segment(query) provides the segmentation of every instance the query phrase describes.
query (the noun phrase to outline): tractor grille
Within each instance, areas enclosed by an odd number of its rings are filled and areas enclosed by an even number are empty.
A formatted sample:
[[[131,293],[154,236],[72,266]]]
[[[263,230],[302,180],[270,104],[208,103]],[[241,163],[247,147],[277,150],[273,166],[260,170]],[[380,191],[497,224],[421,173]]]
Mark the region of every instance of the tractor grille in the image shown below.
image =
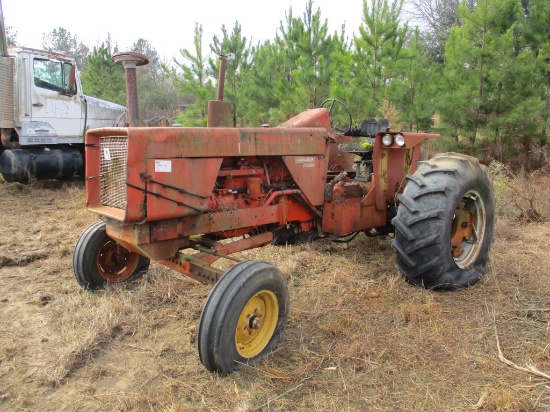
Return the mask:
[[[123,137],[106,137],[100,139],[100,200],[103,205],[125,210],[127,202],[126,192],[127,160],[127,138]]]

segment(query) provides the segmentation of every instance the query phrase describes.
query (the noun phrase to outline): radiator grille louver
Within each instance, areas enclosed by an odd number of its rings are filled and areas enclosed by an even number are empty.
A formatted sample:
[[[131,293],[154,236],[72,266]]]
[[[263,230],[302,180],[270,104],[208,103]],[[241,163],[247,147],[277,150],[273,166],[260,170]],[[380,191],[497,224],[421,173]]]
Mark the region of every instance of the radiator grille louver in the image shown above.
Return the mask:
[[[100,200],[103,205],[125,210],[127,203],[127,197],[126,193],[127,189],[126,181],[127,173],[127,138],[123,137],[106,137],[100,139]]]
[[[0,57],[0,100],[3,104],[0,104],[0,128],[14,128],[15,110],[14,79],[14,65],[15,59],[7,57]]]

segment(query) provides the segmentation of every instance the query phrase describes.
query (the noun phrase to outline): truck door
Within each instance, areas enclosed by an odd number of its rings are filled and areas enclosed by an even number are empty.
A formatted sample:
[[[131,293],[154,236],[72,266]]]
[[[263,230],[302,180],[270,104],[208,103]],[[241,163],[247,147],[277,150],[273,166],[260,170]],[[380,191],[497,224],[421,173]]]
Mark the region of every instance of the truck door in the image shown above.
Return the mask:
[[[73,88],[69,87],[72,63],[36,57],[33,60],[32,99],[32,120],[48,123],[54,130],[58,137],[57,143],[75,143],[82,142],[84,124],[82,94],[77,91],[75,81]]]

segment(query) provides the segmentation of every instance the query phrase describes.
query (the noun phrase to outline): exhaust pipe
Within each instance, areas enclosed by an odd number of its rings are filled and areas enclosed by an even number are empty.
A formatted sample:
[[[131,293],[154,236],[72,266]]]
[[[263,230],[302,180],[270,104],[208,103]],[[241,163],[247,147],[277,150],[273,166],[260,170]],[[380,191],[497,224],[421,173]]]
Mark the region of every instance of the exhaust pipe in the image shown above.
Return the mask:
[[[230,54],[220,56],[220,66],[218,82],[218,87],[217,100],[212,100],[208,102],[207,127],[230,127],[234,126],[232,116],[232,103],[223,101],[225,77],[226,65],[227,60],[235,60],[235,53],[228,53]]]
[[[112,56],[112,60],[116,63],[122,64],[125,70],[126,88],[126,95],[128,119],[128,125],[131,127],[139,127],[139,122],[138,97],[137,92],[137,84],[136,67],[146,65],[150,62],[145,55],[135,52],[117,52]]]

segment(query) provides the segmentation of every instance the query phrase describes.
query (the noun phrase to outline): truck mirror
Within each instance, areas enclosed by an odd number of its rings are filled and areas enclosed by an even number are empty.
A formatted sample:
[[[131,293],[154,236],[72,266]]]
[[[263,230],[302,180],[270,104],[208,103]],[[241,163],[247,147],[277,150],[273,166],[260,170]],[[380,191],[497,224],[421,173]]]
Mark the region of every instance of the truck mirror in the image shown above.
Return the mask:
[[[59,92],[60,94],[68,96],[72,96],[76,95],[76,69],[74,65],[70,64],[67,64],[63,67],[70,67],[68,75],[68,79],[66,81],[66,72],[64,68],[65,74],[63,80],[63,84]]]
[[[69,77],[69,82],[68,84],[70,93],[74,95],[75,93],[76,95],[76,89],[75,85],[76,81],[75,82],[76,76],[76,67],[73,65],[71,65],[71,67]]]

